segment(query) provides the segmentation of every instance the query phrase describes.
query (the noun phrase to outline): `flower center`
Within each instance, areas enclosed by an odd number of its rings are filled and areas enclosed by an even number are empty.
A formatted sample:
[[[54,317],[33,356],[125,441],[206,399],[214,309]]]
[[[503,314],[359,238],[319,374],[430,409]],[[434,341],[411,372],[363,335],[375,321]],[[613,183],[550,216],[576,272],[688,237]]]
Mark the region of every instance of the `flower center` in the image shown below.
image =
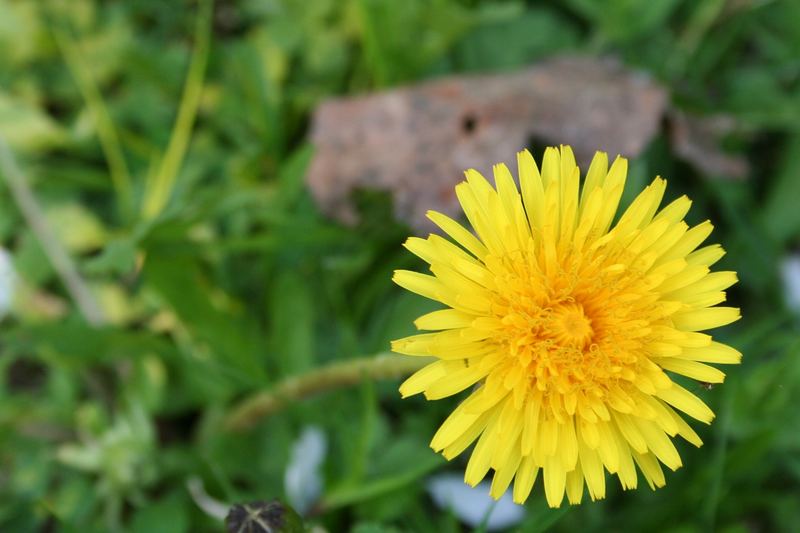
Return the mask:
[[[592,322],[590,318],[586,316],[582,305],[575,303],[558,304],[553,310],[552,321],[552,335],[555,341],[564,346],[568,346],[582,349],[586,347],[590,344],[594,332],[592,326]]]
[[[641,354],[654,326],[660,323],[662,308],[655,305],[652,292],[635,269],[618,269],[623,252],[603,249],[592,253],[556,255],[556,264],[547,266],[544,252],[527,257],[486,258],[488,268],[495,276],[496,289],[491,307],[493,319],[477,323],[477,331],[505,355],[503,384],[521,398],[525,391],[535,390],[550,395],[552,402],[567,402],[562,405],[568,414],[573,412],[575,398],[607,399],[610,390],[629,390],[644,370]]]

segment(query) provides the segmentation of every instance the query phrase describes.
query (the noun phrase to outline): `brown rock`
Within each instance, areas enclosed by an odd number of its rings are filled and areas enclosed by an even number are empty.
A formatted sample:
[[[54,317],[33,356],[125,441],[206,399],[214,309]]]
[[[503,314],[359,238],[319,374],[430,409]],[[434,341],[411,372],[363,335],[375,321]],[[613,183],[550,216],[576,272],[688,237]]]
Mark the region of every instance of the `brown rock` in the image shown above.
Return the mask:
[[[615,61],[578,57],[559,57],[518,73],[491,76],[453,77],[370,95],[324,102],[315,112],[311,137],[316,150],[307,179],[312,193],[324,212],[345,223],[356,222],[356,214],[350,202],[352,191],[361,187],[391,191],[396,215],[421,233],[432,228],[423,214],[431,208],[453,216],[460,213],[453,188],[463,177],[463,171],[471,167],[490,175],[493,162],[513,163],[516,152],[528,146],[532,139],[552,145],[570,144],[584,170],[596,149],[632,157],[639,154],[657,131],[667,100],[666,91],[645,75],[627,70]]]
[[[713,177],[723,177],[731,179],[744,179],[749,172],[749,166],[745,158],[726,153],[720,149],[720,141],[722,137],[736,130],[736,123],[732,117],[724,115],[700,116],[689,115],[678,110],[672,110],[669,117],[670,123],[670,139],[675,154],[689,163],[705,175]]]

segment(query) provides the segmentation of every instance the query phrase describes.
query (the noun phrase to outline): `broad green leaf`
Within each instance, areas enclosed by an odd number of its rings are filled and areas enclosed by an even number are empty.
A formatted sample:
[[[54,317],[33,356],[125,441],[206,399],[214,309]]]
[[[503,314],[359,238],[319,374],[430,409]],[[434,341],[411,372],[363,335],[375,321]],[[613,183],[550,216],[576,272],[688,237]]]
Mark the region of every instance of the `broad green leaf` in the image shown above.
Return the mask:
[[[63,144],[67,137],[62,128],[41,109],[23,100],[14,97],[6,92],[0,91],[0,134],[13,149],[28,152],[35,152]]]
[[[578,39],[578,33],[575,27],[566,19],[546,8],[532,8],[492,22],[480,25],[468,33],[455,49],[455,56],[459,66],[467,70],[485,71],[509,69],[525,67],[546,56],[576,46]]]
[[[800,210],[797,205],[800,198],[800,135],[795,135],[787,142],[783,158],[778,168],[776,176],[772,179],[768,176],[764,176],[771,184],[763,211],[763,218],[765,227],[770,236],[780,243],[784,243],[800,236]]]
[[[172,309],[192,337],[209,348],[211,353],[204,356],[198,354],[200,361],[210,356],[220,367],[220,378],[233,378],[240,382],[253,384],[264,383],[264,353],[262,343],[257,339],[253,323],[232,308],[222,309],[218,303],[224,300],[224,294],[211,285],[197,263],[185,256],[161,257],[153,252],[146,264],[144,274],[146,280],[167,306]]]
[[[454,2],[439,0],[428,1],[410,0],[399,2],[389,2],[382,0],[357,0],[358,24],[364,50],[364,60],[370,74],[378,86],[391,85],[425,75],[435,62],[441,59],[449,47],[473,27],[478,20],[477,15]],[[415,47],[408,46],[409,28],[413,28]]]
[[[35,59],[44,51],[43,43],[47,30],[45,22],[42,16],[42,5],[34,2],[18,2],[11,0],[1,0],[0,5],[0,65],[6,64],[20,68],[26,63]]]
[[[397,490],[416,482],[427,474],[444,464],[445,460],[439,455],[430,452],[426,459],[419,458],[415,463],[405,465],[397,472],[373,479],[365,480],[361,485],[332,490],[324,497],[321,505],[327,509],[335,509],[363,501]]]
[[[169,496],[146,504],[135,511],[131,523],[129,531],[133,533],[181,533],[190,531],[189,512],[190,503],[184,495],[176,492]]]
[[[271,352],[275,361],[271,361],[283,376],[298,374],[308,370],[315,365],[315,306],[313,288],[309,283],[307,277],[291,268],[278,272],[268,289],[268,315]]]
[[[69,251],[79,253],[97,249],[103,246],[107,239],[106,230],[96,215],[84,207],[76,203],[63,203],[49,207],[46,211],[46,218],[61,244]]]

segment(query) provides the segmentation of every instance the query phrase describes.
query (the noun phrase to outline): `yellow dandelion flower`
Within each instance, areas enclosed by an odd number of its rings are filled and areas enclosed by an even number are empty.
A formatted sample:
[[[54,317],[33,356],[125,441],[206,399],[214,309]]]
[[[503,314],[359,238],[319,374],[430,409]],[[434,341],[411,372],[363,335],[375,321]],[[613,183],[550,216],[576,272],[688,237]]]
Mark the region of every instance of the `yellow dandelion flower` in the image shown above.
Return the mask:
[[[726,300],[724,290],[738,281],[735,272],[710,272],[710,267],[725,254],[719,245],[699,247],[713,229],[708,221],[690,228],[683,220],[692,202],[684,195],[658,211],[667,183],[659,177],[643,190],[611,228],[626,181],[627,161],[619,156],[609,168],[606,153],[596,153],[581,188],[579,170],[570,147],[547,148],[540,172],[529,151],[518,153],[519,191],[507,166],[494,166],[495,189],[474,169],[455,190],[474,234],[442,213],[430,212],[428,217],[458,244],[436,235],[409,238],[404,246],[429,264],[432,275],[397,270],[393,279],[400,286],[448,306],[420,317],[414,324],[425,332],[393,342],[394,352],[438,358],[404,382],[399,390],[404,397],[422,392],[429,401],[447,397],[476,386],[439,428],[430,446],[451,460],[477,440],[465,471],[465,483],[475,486],[493,469],[492,496],[498,499],[514,480],[513,497],[519,504],[526,500],[541,469],[548,505],[558,508],[565,492],[570,503],[580,503],[585,484],[592,500],[605,497],[605,470],[617,475],[624,490],[637,487],[637,465],[651,489],[665,485],[662,463],[673,471],[683,464],[671,438],[677,435],[699,447],[703,442],[677,411],[709,424],[715,415],[697,396],[671,379],[673,373],[711,384],[722,382],[725,374],[706,363],[736,364],[742,354],[701,331],[729,324],[741,317],[738,308],[714,306]]]

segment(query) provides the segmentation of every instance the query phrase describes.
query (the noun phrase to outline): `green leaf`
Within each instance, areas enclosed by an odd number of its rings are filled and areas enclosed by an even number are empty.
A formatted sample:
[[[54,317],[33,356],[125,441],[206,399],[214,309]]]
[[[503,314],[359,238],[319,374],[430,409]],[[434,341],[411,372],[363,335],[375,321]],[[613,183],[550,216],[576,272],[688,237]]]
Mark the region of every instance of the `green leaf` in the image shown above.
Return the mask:
[[[79,524],[97,512],[97,505],[99,498],[96,488],[92,482],[85,476],[67,478],[58,489],[53,499],[52,510],[56,517],[65,524]]]
[[[565,505],[557,509],[552,509],[548,507],[543,497],[538,498],[534,503],[528,505],[528,510],[527,514],[529,518],[518,528],[522,533],[543,533],[550,530],[550,528],[560,521],[563,517],[576,508],[570,505]]]
[[[400,530],[396,528],[390,526],[386,526],[378,523],[370,522],[362,522],[357,524],[351,529],[351,533],[400,533]]]
[[[303,372],[314,366],[315,356],[314,330],[315,314],[314,297],[311,286],[305,276],[294,270],[288,269],[278,273],[269,288],[268,303],[269,332],[271,340],[272,352],[281,376],[286,376]]]
[[[784,243],[792,239],[800,237],[800,209],[798,209],[798,199],[800,199],[800,135],[794,135],[785,144],[786,148],[775,178],[771,180],[771,184],[762,213],[765,228],[769,235],[779,243]]]
[[[107,235],[104,226],[93,212],[76,203],[62,203],[48,208],[45,213],[47,221],[59,240],[69,252],[80,253],[99,248],[107,241]]]
[[[24,64],[34,60],[42,55],[45,50],[44,42],[48,31],[46,20],[43,15],[43,4],[2,0],[0,4],[0,64],[18,68],[24,68]]]
[[[15,271],[24,279],[29,283],[35,286],[45,283],[52,278],[54,271],[38,240],[31,230],[24,228],[18,233],[19,244],[13,257]]]
[[[370,314],[369,326],[366,331],[365,352],[374,353],[387,350],[392,340],[411,335],[417,332],[412,321],[425,314],[441,308],[439,303],[423,298],[409,292],[396,290],[391,298],[384,298],[380,306]]]
[[[86,272],[94,275],[103,274],[129,275],[135,269],[136,253],[137,251],[134,242],[126,238],[117,238],[108,242],[99,255],[90,259],[85,262],[85,268]]]
[[[276,204],[277,208],[285,208],[294,205],[299,199],[304,191],[305,185],[305,176],[313,154],[313,147],[310,145],[303,145],[291,155],[281,168],[278,174],[279,195]]]
[[[38,151],[62,144],[66,139],[66,135],[62,128],[44,112],[38,108],[22,100],[0,91],[0,134],[13,149],[23,151]]]
[[[680,6],[680,0],[657,0],[646,2],[641,2],[637,0],[610,0],[601,2],[590,0],[569,0],[568,4],[586,18],[593,25],[598,27],[605,36],[615,42],[625,43],[654,31],[660,26],[665,24],[666,20]]]
[[[139,509],[134,513],[129,530],[132,533],[181,533],[189,531],[189,513],[187,507],[188,503],[185,498],[174,492],[171,496],[153,502],[146,506]]]
[[[526,66],[550,54],[576,46],[578,41],[577,29],[566,19],[547,8],[532,8],[520,13],[512,13],[512,16],[478,27],[467,35],[454,51],[460,66],[467,70],[485,71],[492,70],[504,70]]]
[[[138,357],[148,353],[156,353],[174,357],[175,348],[161,336],[148,332],[136,332],[113,327],[93,328],[81,320],[74,319],[56,323],[50,322],[25,324],[6,331],[3,336],[6,347],[21,351],[30,350],[40,350],[47,354],[54,361],[75,368],[79,368],[85,365],[129,357]]]
[[[185,256],[170,257],[153,254],[146,264],[144,275],[149,284],[156,290],[163,300],[176,314],[193,337],[211,348],[213,357],[220,366],[221,376],[234,377],[242,383],[257,384],[266,381],[263,366],[263,346],[256,336],[252,323],[239,311],[220,309],[216,303],[225,298],[218,288],[213,287],[196,262]]]
[[[389,2],[381,0],[357,0],[359,23],[364,51],[364,59],[372,77],[379,86],[390,85],[423,75],[437,61],[442,58],[450,46],[472,28],[478,20],[477,15],[454,2],[439,0],[426,1],[418,0],[407,0],[400,2]],[[409,31],[413,27],[415,46],[408,46]]]
[[[418,480],[445,463],[444,458],[414,440],[402,439],[383,451],[375,462],[374,468],[378,474],[356,485],[346,485],[332,490],[323,498],[322,507],[328,509],[333,509],[363,501],[397,490]]]

